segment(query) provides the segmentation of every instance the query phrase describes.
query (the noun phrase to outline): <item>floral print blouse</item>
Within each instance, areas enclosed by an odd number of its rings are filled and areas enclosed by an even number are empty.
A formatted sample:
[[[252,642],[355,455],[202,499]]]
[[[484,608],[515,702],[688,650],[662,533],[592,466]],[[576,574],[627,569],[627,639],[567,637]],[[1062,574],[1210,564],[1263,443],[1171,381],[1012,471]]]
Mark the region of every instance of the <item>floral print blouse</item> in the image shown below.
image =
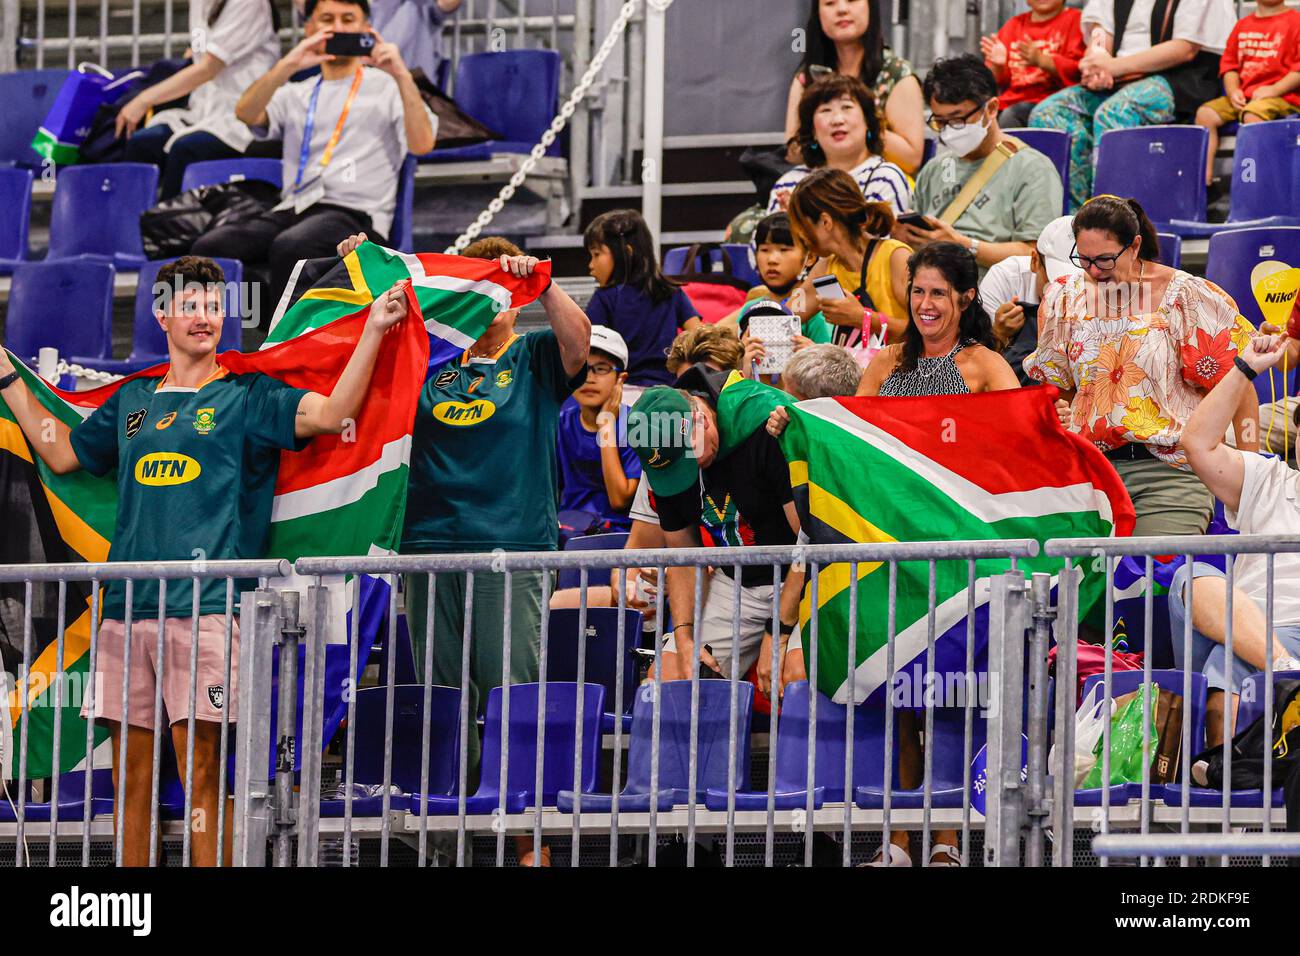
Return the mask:
[[[1026,375],[1074,394],[1070,429],[1106,451],[1131,443],[1144,443],[1155,457],[1183,470],[1190,470],[1179,440],[1186,421],[1201,399],[1198,390],[1211,389],[1231,368],[1236,355],[1247,346],[1252,329],[1228,294],[1212,283],[1177,270],[1154,311],[1113,318],[1088,314],[1090,301],[1096,302],[1083,275],[1058,279],[1045,290],[1039,314],[1038,348],[1023,361]]]

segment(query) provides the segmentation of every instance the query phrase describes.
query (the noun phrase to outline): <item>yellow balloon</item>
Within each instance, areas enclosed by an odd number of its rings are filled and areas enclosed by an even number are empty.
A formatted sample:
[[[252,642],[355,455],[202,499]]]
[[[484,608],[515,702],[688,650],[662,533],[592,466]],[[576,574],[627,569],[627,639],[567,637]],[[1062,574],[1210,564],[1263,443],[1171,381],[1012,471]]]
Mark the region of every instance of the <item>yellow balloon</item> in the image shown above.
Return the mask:
[[[1252,271],[1251,278],[1252,291],[1265,320],[1276,326],[1285,327],[1300,289],[1300,268],[1294,268],[1285,263],[1274,260],[1269,260],[1256,265]]]

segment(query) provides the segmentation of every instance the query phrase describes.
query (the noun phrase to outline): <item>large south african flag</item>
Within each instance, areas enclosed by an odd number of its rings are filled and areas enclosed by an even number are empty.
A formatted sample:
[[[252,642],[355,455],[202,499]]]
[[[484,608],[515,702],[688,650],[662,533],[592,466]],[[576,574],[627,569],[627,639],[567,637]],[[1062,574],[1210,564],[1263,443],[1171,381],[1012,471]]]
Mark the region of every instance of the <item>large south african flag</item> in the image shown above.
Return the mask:
[[[1108,536],[1132,533],[1133,506],[1114,469],[1094,445],[1062,429],[1053,410],[1054,388],[1038,387],[965,396],[819,399],[792,406],[783,443],[803,529],[814,543],[968,540]],[[886,684],[888,565],[862,562],[858,567],[857,657],[851,669],[847,658],[850,565],[834,564],[818,570],[818,686],[838,702],[867,699]],[[936,672],[961,670],[965,667],[969,571],[965,560],[936,563]],[[928,647],[929,564],[923,561],[898,564],[895,670],[923,657]],[[985,641],[990,577],[1010,570],[1009,559],[976,561],[976,641]],[[1083,561],[1079,608],[1085,612],[1104,592],[1104,573]],[[1060,575],[1063,559],[1044,556],[1017,561],[1018,570]],[[812,609],[806,596],[800,616],[805,636]]]
[[[320,436],[303,452],[284,454],[278,475],[267,556],[291,559],[311,555],[359,555],[395,553],[401,541],[413,418],[430,363],[443,364],[473,342],[501,310],[521,307],[539,296],[550,279],[547,264],[528,279],[515,279],[493,262],[441,255],[404,255],[367,243],[345,258],[300,263],[263,350],[254,354],[224,353],[219,360],[233,372],[260,371],[297,386],[328,393],[341,373],[364,326],[370,301],[397,282],[407,280],[412,316],[385,337],[365,405],[353,426],[340,436]],[[36,456],[7,405],[0,402],[0,564],[106,560],[114,528],[117,498],[115,473],[99,479],[82,472],[55,476]],[[29,706],[27,777],[40,778],[52,773],[55,717],[61,725],[59,765],[67,771],[84,760],[86,728],[76,709],[81,694],[66,692],[57,716],[52,706],[54,677],[59,673],[54,586],[34,588],[32,637],[27,680],[6,684],[0,777],[14,778],[23,699]],[[12,356],[25,380],[49,414],[72,426],[98,408],[125,380],[80,393],[50,388]],[[88,667],[90,620],[88,588],[69,587],[62,673],[83,675]],[[25,594],[20,586],[0,586],[0,645],[5,671],[22,678]],[[341,659],[336,653],[327,663],[326,713],[336,721],[344,675],[332,664]],[[379,612],[387,605],[387,590],[374,582],[363,582],[362,604]],[[166,365],[139,372],[138,376],[161,377]]]

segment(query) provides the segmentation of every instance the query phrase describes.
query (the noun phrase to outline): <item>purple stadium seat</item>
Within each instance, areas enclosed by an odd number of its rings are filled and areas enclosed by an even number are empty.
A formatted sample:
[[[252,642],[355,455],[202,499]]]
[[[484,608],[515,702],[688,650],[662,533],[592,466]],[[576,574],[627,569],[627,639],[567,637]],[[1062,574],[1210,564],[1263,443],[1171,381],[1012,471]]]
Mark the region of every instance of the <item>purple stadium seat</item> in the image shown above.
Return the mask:
[[[931,774],[931,806],[937,808],[961,808],[969,793],[966,783],[969,765],[966,758],[965,735],[965,709],[956,707],[940,708],[934,710],[934,737]],[[883,807],[883,742],[884,720],[883,710],[878,710],[876,719],[869,725],[878,740],[871,745],[877,758],[865,768],[874,782],[855,788],[855,804],[862,808],[878,809]],[[891,797],[891,807],[898,809],[918,809],[924,807],[925,793],[922,787],[911,789],[895,789]],[[981,717],[976,706],[972,721],[971,759],[985,745],[987,738],[987,720]],[[918,724],[924,720],[923,714],[917,713]]]
[[[624,732],[631,730],[631,713],[637,685],[638,668],[631,649],[639,646],[642,639],[642,616],[640,611],[624,609],[624,650],[621,662],[617,655],[618,608],[589,606],[587,613],[587,634],[585,650],[585,681],[601,684],[605,690],[605,701],[609,709],[602,715],[602,731],[611,735],[614,731],[616,693],[621,679],[624,716]],[[577,681],[579,608],[552,609],[549,618],[547,647],[548,681]]]
[[[1250,280],[1252,271],[1261,261],[1278,261],[1300,268],[1300,226],[1279,226],[1275,227],[1231,229],[1219,232],[1210,238],[1205,276],[1232,296],[1240,313],[1257,327],[1263,322],[1263,316],[1255,299]],[[1254,382],[1261,402],[1266,403],[1287,394],[1294,394],[1300,375],[1300,370],[1291,370],[1291,379],[1284,384],[1281,369],[1274,368],[1266,375],[1259,375]]]
[[[41,169],[45,162],[44,158],[32,150],[30,145],[70,72],[66,69],[41,69],[0,74],[0,103],[4,104],[4,122],[0,124],[0,163],[11,162],[23,167]]]
[[[1174,221],[1202,223],[1206,219],[1205,158],[1208,141],[1208,132],[1200,126],[1170,125],[1107,131],[1102,135],[1098,147],[1093,195],[1108,194],[1136,198],[1159,229],[1182,234]]]
[[[5,345],[23,360],[34,360],[41,347],[56,347],[61,356],[86,356],[96,361],[111,356],[111,328],[114,270],[108,262],[85,259],[67,261],[18,263],[14,269],[6,322]]]
[[[1061,178],[1064,194],[1062,213],[1068,212],[1069,198],[1068,181],[1069,183],[1068,169],[1071,140],[1070,134],[1064,131],[1044,128],[1012,128],[1003,130],[1003,132],[1020,140],[1032,148],[1046,155],[1056,167]]]
[[[195,162],[187,166],[183,174],[181,190],[186,191],[204,186],[244,180],[259,180],[270,183],[277,188],[282,187],[282,165],[280,160],[268,158],[241,158]]]
[[[1160,252],[1159,258],[1162,263],[1175,269],[1179,269],[1181,265],[1181,245],[1182,237],[1173,233],[1159,232],[1158,237]]]
[[[137,269],[146,262],[139,227],[140,215],[155,204],[159,168],[150,164],[120,163],[69,167],[60,172],[51,213],[49,261],[89,255],[108,259],[119,269]]]
[[[467,814],[490,814],[501,805],[506,813],[519,813],[538,802],[535,786],[540,684],[517,684],[510,687],[509,765],[504,803],[500,798],[500,774],[502,763],[502,718],[503,688],[493,688],[489,694],[478,792],[466,798]],[[579,684],[547,681],[541,805],[554,806],[561,788],[572,787],[577,734],[576,719]],[[584,683],[580,781],[585,793],[594,790],[598,778],[601,716],[604,709],[604,688],[598,684]],[[457,815],[459,796],[432,794],[423,799],[430,815]],[[418,815],[421,803],[419,796],[411,798],[409,811]]]
[[[0,275],[11,274],[15,265],[28,259],[28,229],[31,201],[31,194],[34,177],[30,170],[19,168],[0,168]]]
[[[1229,215],[1226,223],[1179,222],[1171,223],[1176,231],[1187,237],[1210,237],[1222,229],[1273,226],[1300,225],[1297,203],[1300,198],[1300,122],[1284,120],[1243,125],[1237,132],[1234,152]]]
[[[696,799],[702,803],[708,790],[725,790],[728,785],[729,720],[733,695],[737,705],[737,745],[735,759],[735,779],[738,787],[749,779],[751,722],[754,687],[749,682],[734,684],[724,680],[702,680],[698,682],[699,702],[697,749]],[[690,790],[689,764],[691,733],[691,681],[663,682],[660,709],[660,747],[657,810],[666,811],[689,800]],[[653,716],[653,685],[644,685],[637,691],[627,763],[627,781],[618,799],[621,811],[646,812],[650,808]],[[583,792],[580,809],[592,812],[610,812],[613,795]],[[575,796],[569,789],[559,793],[558,808],[563,812],[574,812]]]
[[[455,88],[456,103],[468,114],[500,135],[501,139],[469,146],[433,151],[419,158],[424,162],[462,162],[487,160],[493,153],[529,153],[555,117],[558,108],[561,59],[558,52],[546,50],[515,50],[471,54],[460,58]],[[547,152],[551,156],[560,156],[560,144],[558,139]]]
[[[777,726],[775,808],[783,811],[807,807],[807,762],[809,743],[809,685],[806,680],[786,685]],[[826,802],[841,802],[845,799],[844,772],[847,723],[845,706],[816,693],[816,758],[814,771],[813,806],[818,809]],[[883,779],[884,757],[883,710],[860,705],[854,708],[854,749],[853,783],[854,789]],[[767,791],[748,791],[741,780],[734,804],[738,810],[766,810],[768,798]],[[705,794],[705,804],[709,810],[725,810],[727,806],[727,789],[711,788]],[[894,782],[897,787],[898,747],[894,745]]]

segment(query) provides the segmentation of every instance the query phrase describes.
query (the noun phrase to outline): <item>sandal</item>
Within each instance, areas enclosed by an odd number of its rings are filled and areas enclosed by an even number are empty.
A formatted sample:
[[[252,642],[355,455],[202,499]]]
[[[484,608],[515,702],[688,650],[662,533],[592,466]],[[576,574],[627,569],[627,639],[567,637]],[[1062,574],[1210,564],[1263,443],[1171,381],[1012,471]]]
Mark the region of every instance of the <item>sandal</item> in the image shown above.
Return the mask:
[[[863,867],[912,867],[912,862],[910,856],[905,850],[892,843],[888,843],[889,853],[889,860],[886,864],[884,857],[884,846],[877,850],[871,861],[859,865]]]
[[[928,863],[929,867],[958,867],[962,866],[960,853],[956,847],[948,844],[938,843],[933,846]]]

